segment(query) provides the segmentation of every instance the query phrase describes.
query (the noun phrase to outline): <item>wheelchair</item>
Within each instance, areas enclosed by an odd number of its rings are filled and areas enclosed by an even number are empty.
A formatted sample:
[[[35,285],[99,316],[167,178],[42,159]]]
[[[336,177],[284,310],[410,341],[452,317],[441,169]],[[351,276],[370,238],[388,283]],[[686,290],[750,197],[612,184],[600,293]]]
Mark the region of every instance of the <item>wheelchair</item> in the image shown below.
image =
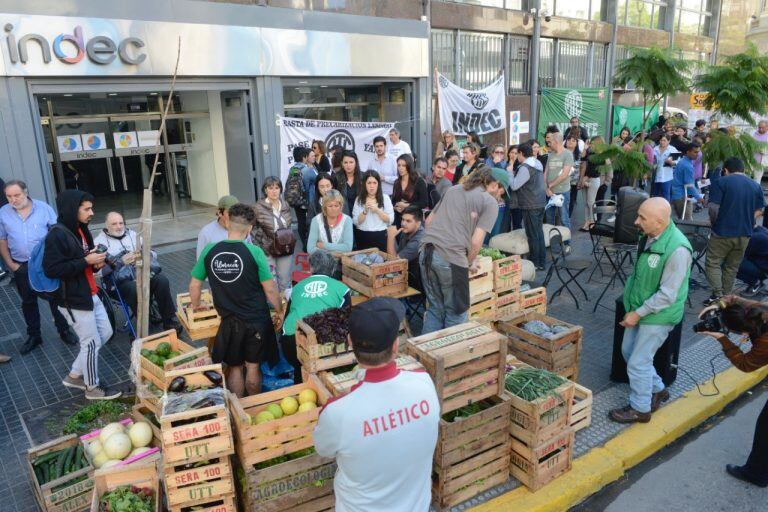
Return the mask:
[[[130,306],[123,300],[111,274],[109,276],[99,279],[97,295],[105,307],[109,321],[114,333],[128,333],[132,340],[137,338],[137,333],[134,324],[135,316],[131,311]],[[149,310],[149,322],[153,325],[161,324],[162,320],[157,303],[153,298],[151,298]],[[118,325],[118,315],[122,316],[120,325]]]

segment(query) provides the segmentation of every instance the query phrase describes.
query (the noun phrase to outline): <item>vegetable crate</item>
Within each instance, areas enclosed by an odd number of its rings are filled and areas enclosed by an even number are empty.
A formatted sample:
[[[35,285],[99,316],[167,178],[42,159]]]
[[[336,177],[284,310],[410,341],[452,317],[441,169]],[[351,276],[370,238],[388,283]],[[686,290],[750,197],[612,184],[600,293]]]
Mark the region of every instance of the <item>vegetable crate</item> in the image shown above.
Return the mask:
[[[297,357],[301,363],[303,368],[310,373],[317,373],[317,372],[355,363],[355,358],[351,346],[347,343],[334,344],[332,343],[320,343],[314,330],[300,319],[297,322],[295,339],[296,343]]]
[[[368,297],[387,296],[397,295],[406,292],[408,288],[408,260],[392,256],[375,248],[343,253],[341,257],[342,269],[342,281],[351,288]],[[373,254],[377,254],[383,258],[384,263],[376,263],[369,266],[355,261],[352,257],[359,254]]]
[[[333,480],[336,472],[336,464],[334,460],[321,457],[316,452],[296,459],[283,462],[264,468],[249,466],[245,470],[245,480],[242,495],[245,510],[264,512],[285,512],[290,511],[313,512],[334,510]]]
[[[537,446],[568,429],[570,425],[571,412],[574,393],[574,384],[568,381],[553,390],[551,394],[532,401],[525,400],[505,390],[505,395],[511,400],[511,418],[509,431],[511,435],[529,446]]]
[[[353,386],[359,382],[357,369],[337,374],[328,371],[319,373],[318,377],[327,390],[334,396],[340,396],[349,392]],[[407,355],[399,355],[395,360],[397,368],[403,370],[424,370],[423,366],[411,356]]]
[[[521,360],[537,368],[543,368],[573,380],[577,379],[583,331],[583,327],[570,324],[535,312],[524,311],[510,320],[498,322],[496,326],[497,330],[508,337],[508,348],[510,352]],[[549,339],[527,331],[521,325],[534,320],[538,320],[548,325],[560,325],[568,328]]]
[[[227,404],[226,403],[170,414],[163,414],[160,418],[160,428],[162,436],[164,462],[165,466],[193,463],[220,457],[226,457],[234,452],[234,445]],[[221,378],[221,386],[225,385],[220,364],[191,369],[171,371],[166,374],[166,381],[171,382],[177,377],[184,377],[187,387],[198,387],[212,383],[202,372],[211,371],[218,373]]]
[[[145,338],[140,339],[141,349],[156,350],[161,343],[168,343],[174,352],[180,352],[179,356],[165,360],[162,368],[143,355],[140,355],[141,369],[141,377],[151,382],[161,390],[165,384],[165,372],[169,371],[211,365],[211,360],[206,347],[196,348],[179,339],[175,330],[171,329]]]
[[[153,430],[153,438],[148,446],[150,450],[134,456],[124,458],[119,465],[121,467],[133,464],[142,465],[148,462],[154,462],[160,458],[160,451],[161,437],[156,437]],[[94,441],[98,441],[102,429],[96,429],[79,437],[80,442],[83,446],[84,452],[84,456],[90,464],[95,466],[93,459],[90,454],[89,447]],[[134,418],[126,418],[119,421],[127,430],[134,422]],[[96,474],[101,470],[97,469]]]
[[[237,512],[238,510],[235,493],[230,495],[220,496],[209,498],[205,498],[198,500],[194,503],[195,508],[189,508],[189,505],[183,507],[173,506],[169,507],[169,512]]]
[[[513,255],[511,256],[493,261],[494,291],[497,293],[514,290],[518,290],[522,283],[522,263],[520,255]]]
[[[483,325],[476,322],[470,322],[410,339],[406,345],[405,352],[421,363],[433,378],[443,414],[489,397],[501,395],[504,390],[505,359],[507,350],[505,338],[487,325]]]
[[[179,510],[199,505],[200,503],[213,502],[233,496],[236,490],[231,462],[228,456],[208,460],[206,464],[186,464],[175,466],[165,466],[164,477],[168,507],[173,510]]]
[[[587,388],[574,382],[574,394],[572,402],[570,421],[570,425],[575,432],[590,426],[591,422],[592,412],[593,396],[592,391]]]
[[[494,321],[496,317],[496,300],[494,292],[489,292],[478,296],[470,296],[469,319],[480,322]]]
[[[531,311],[539,313],[543,315],[547,313],[547,299],[546,288],[542,287],[539,287],[520,292],[520,302],[519,309],[522,311]]]
[[[496,305],[496,320],[505,320],[513,317],[518,314],[520,307],[520,293],[516,288],[502,293],[497,292],[495,297]]]
[[[77,436],[73,434],[56,439],[44,444],[30,448],[27,452],[27,463],[29,474],[32,480],[36,499],[41,510],[48,512],[73,512],[89,510],[91,504],[92,490],[94,485],[93,474],[94,469],[85,458]],[[72,471],[66,471],[70,466],[67,461],[69,453],[72,453]],[[64,457],[60,472],[59,465],[62,454]],[[75,460],[79,452],[81,458]]]
[[[463,502],[507,480],[510,462],[511,440],[507,434],[509,426],[510,402],[507,397],[492,397],[477,403],[483,409],[465,418],[457,418],[451,422],[440,419],[437,445],[433,460],[433,499],[439,507],[448,508]]]
[[[478,256],[475,261],[476,261],[479,270],[473,274],[469,273],[469,292],[470,298],[492,292],[494,287],[493,272],[493,262],[491,257],[487,256]]]
[[[115,467],[99,471],[94,478],[94,490],[90,504],[90,512],[99,512],[99,504],[103,495],[120,487],[127,486],[134,486],[140,488],[148,488],[153,491],[154,499],[154,508],[155,512],[160,512],[162,509],[161,503],[162,499],[159,477],[159,472],[156,464],[150,464],[138,466],[127,466]]]
[[[331,397],[316,375],[309,375],[309,379],[303,383],[269,392],[242,398],[232,401],[233,419],[237,436],[236,450],[241,463],[246,467],[309,448],[314,446],[312,434],[318,419],[321,408]],[[305,389],[313,389],[317,396],[317,407],[307,411],[301,411],[259,424],[251,424],[251,419],[266,409],[271,404],[279,404],[284,398],[298,395]]]
[[[181,293],[177,295],[177,316],[185,329],[193,339],[197,339],[210,338],[216,336],[221,319],[213,305],[213,301],[211,291],[206,289],[201,291],[201,297],[200,301],[201,305],[206,305],[207,309],[200,311],[194,311],[191,305],[191,299],[189,293]]]
[[[513,437],[512,442],[510,472],[511,476],[517,479],[532,491],[536,491],[553,480],[571,469],[573,451],[574,435],[573,430],[569,428],[541,445],[535,447],[531,447]]]

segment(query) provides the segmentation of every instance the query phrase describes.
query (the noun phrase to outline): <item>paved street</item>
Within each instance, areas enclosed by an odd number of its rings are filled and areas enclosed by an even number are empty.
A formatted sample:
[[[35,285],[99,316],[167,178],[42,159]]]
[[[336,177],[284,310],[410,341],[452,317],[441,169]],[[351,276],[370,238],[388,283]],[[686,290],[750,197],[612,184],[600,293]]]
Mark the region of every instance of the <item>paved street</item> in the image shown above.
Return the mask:
[[[727,475],[724,468],[727,463],[743,464],[749,454],[756,419],[768,397],[768,383],[764,382],[750,395],[746,395],[723,413],[631,470],[622,480],[610,486],[597,495],[578,506],[573,508],[571,512],[587,512],[708,511],[732,511],[755,512],[767,510],[768,490],[741,482]]]

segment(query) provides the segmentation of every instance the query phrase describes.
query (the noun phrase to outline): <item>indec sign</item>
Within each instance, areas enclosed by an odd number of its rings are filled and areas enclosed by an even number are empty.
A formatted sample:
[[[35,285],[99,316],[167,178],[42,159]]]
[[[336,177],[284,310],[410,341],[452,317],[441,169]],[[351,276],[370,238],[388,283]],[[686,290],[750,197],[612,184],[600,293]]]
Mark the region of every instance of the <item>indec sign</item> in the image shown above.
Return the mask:
[[[118,56],[124,64],[135,65],[141,64],[146,58],[146,54],[140,51],[145,45],[144,41],[135,37],[128,37],[118,42],[106,36],[94,36],[87,40],[81,26],[75,26],[71,34],[62,33],[55,37],[52,44],[42,34],[30,33],[17,38],[13,24],[7,23],[4,27],[8,52],[11,63],[15,64],[19,63],[26,64],[30,58],[30,48],[40,52],[43,63],[49,64],[54,56],[60,61],[66,64],[78,64],[86,55],[94,64],[105,65],[112,63]]]

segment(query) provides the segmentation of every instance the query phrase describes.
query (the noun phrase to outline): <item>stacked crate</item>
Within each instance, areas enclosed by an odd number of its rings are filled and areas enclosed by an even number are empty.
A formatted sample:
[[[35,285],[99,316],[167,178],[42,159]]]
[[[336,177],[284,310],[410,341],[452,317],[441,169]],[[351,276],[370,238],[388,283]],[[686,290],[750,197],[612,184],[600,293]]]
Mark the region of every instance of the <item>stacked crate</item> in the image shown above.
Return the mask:
[[[341,254],[342,281],[352,289],[367,297],[394,296],[405,293],[408,288],[408,260],[393,256],[373,248]],[[353,257],[362,254],[378,254],[384,262],[367,265],[355,261]]]
[[[350,391],[353,386],[359,382],[358,374],[357,370],[352,369],[341,373],[334,373],[330,371],[319,372],[318,377],[327,390],[335,397],[344,395]],[[397,368],[403,370],[423,370],[424,368],[416,359],[408,355],[398,355],[395,360]]]
[[[493,261],[494,288],[496,308],[496,319],[499,320],[508,318],[514,315],[520,308],[520,289],[522,282],[522,262],[519,255],[513,255],[505,258]]]
[[[177,295],[177,317],[192,340],[199,340],[204,339],[208,340],[208,349],[211,350],[213,342],[217,333],[221,320],[220,316],[214,306],[211,291],[207,289],[201,291],[200,303],[201,309],[196,311],[192,308],[190,294],[188,293],[181,293]]]
[[[580,354],[582,344],[583,328],[534,312],[522,312],[507,321],[501,321],[496,324],[497,330],[508,337],[509,353],[514,355],[522,361],[534,367],[548,370],[574,381],[578,379]],[[558,325],[565,328],[555,336],[544,337],[527,331],[522,327],[526,322],[538,320],[550,325]]]
[[[574,430],[571,426],[571,412],[574,393],[574,384],[566,380],[563,384],[546,396],[530,402],[508,392],[504,393],[511,403],[511,418],[509,431],[511,443],[511,455],[510,474],[534,492],[572,468]],[[529,366],[510,355],[507,359],[508,371]]]
[[[47,512],[76,512],[90,509],[94,483],[93,477],[94,469],[87,460],[83,461],[81,452],[77,468],[66,473],[66,465],[59,473],[56,453],[66,455],[66,451],[74,449],[77,453],[79,442],[78,437],[74,434],[59,438],[44,444],[30,448],[27,453],[28,469],[32,481],[36,499],[41,510]],[[53,474],[44,474],[44,465],[57,472]],[[54,461],[50,464],[45,464],[46,459]]]
[[[433,500],[440,508],[451,507],[507,480],[510,457],[510,440],[508,434],[510,415],[510,400],[503,396],[506,353],[506,340],[487,325],[474,322],[463,324],[408,340],[405,351],[423,365],[434,381],[443,416],[440,421],[437,447],[433,461]],[[458,410],[460,418],[450,413]],[[472,410],[462,409],[473,404]]]
[[[229,455],[234,454],[234,443],[228,408],[225,403],[197,409],[160,416],[160,429],[163,447],[163,471],[169,512],[179,512],[193,507],[206,512],[236,512],[234,476]],[[211,382],[202,372],[212,371],[219,374],[224,388],[224,378],[221,365],[217,364],[167,372],[165,381],[170,382],[177,377],[184,377],[187,387],[211,386]]]
[[[480,322],[493,321],[496,315],[496,304],[494,290],[493,263],[492,259],[487,256],[478,256],[475,261],[477,265],[477,272],[473,274],[469,274],[469,319]]]
[[[160,512],[163,508],[161,502],[161,488],[158,476],[158,467],[154,464],[149,465],[113,467],[95,472],[93,492],[88,494],[90,505],[89,512],[99,512],[101,497],[106,493],[120,487],[131,486],[143,489],[150,489],[154,498],[154,512]]]

